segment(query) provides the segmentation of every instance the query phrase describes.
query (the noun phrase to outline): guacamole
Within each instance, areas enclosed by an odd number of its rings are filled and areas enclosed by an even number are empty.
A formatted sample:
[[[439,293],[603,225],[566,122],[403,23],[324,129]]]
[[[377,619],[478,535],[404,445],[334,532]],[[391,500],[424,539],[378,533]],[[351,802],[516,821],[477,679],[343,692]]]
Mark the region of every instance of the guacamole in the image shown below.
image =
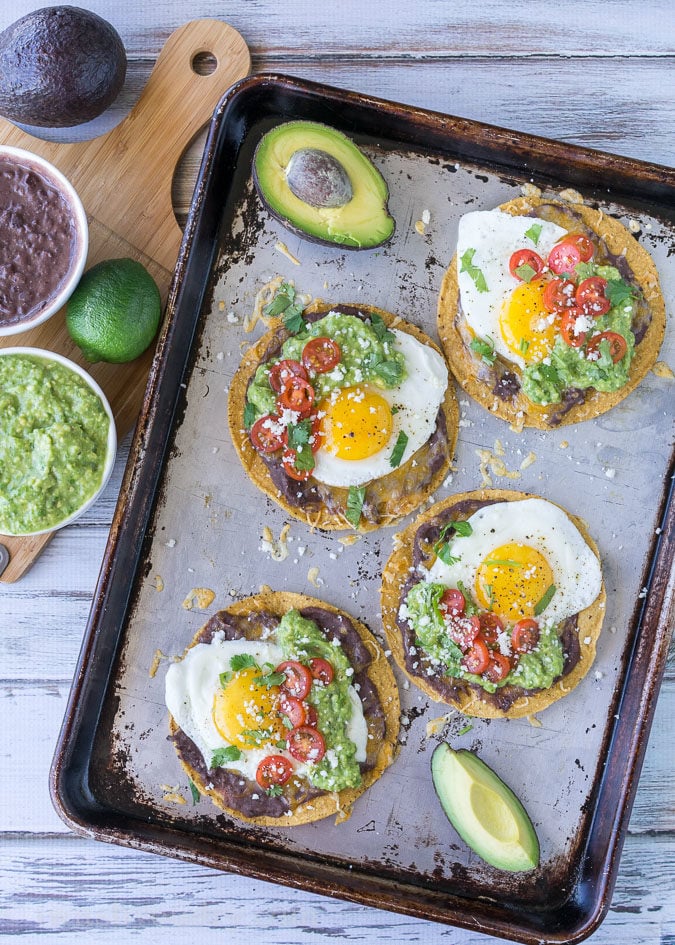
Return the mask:
[[[353,711],[349,691],[353,670],[341,646],[329,642],[323,635],[314,621],[302,617],[298,610],[290,610],[281,620],[276,636],[276,642],[281,648],[286,659],[295,659],[306,663],[309,659],[320,657],[330,662],[334,671],[333,681],[328,685],[314,683],[307,700],[317,711],[318,725],[326,744],[326,754],[312,769],[308,777],[314,786],[327,791],[339,791],[345,788],[358,787],[361,782],[361,773],[356,757],[356,747],[348,736],[348,727]]]
[[[521,654],[516,665],[500,683],[494,683],[484,677],[467,672],[462,665],[462,651],[449,637],[439,604],[446,589],[444,585],[432,582],[418,582],[408,593],[401,616],[405,616],[414,630],[417,644],[439,668],[443,675],[462,679],[479,685],[486,691],[491,693],[506,685],[514,685],[527,689],[547,689],[562,672],[564,660],[562,646],[554,624],[543,622],[540,627],[539,641],[531,652]]]
[[[395,350],[393,344],[394,336],[381,321],[369,324],[356,316],[330,311],[326,316],[312,323],[304,323],[302,330],[288,338],[283,344],[280,357],[259,366],[253,380],[248,389],[247,400],[255,409],[255,415],[251,417],[251,424],[260,416],[276,413],[277,394],[271,387],[269,381],[269,369],[277,360],[287,359],[301,361],[304,345],[312,338],[329,337],[340,346],[340,362],[329,372],[312,375],[311,380],[316,400],[320,400],[332,391],[367,382],[382,388],[392,388],[404,381],[406,374],[403,354]]]
[[[23,534],[55,526],[78,510],[101,486],[108,448],[109,418],[100,399],[81,377],[63,364],[33,355],[13,354],[0,357],[0,533]]]

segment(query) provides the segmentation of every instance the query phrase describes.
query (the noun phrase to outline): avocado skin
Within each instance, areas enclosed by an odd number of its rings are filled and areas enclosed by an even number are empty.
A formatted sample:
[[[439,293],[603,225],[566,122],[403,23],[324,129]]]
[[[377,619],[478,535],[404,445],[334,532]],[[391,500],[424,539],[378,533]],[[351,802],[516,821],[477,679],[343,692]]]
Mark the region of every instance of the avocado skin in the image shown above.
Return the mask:
[[[388,212],[389,191],[386,181],[372,162],[349,137],[332,127],[322,123],[300,120],[293,120],[277,126],[266,133],[257,145],[253,160],[252,177],[258,196],[270,214],[293,233],[314,243],[351,250],[371,249],[390,242],[395,230],[395,222]],[[353,188],[352,198],[329,214],[331,222],[327,225],[321,217],[322,209],[298,200],[288,205],[289,195],[293,198],[285,173],[287,163],[295,152],[315,149],[323,151],[344,167]],[[357,217],[361,206],[372,230],[361,226]],[[285,160],[280,166],[276,164],[283,153]]]
[[[528,814],[520,801],[512,791],[490,767],[472,752],[462,749],[456,751],[444,742],[435,748],[431,761],[432,779],[437,796],[446,815],[457,832],[467,845],[487,863],[499,869],[511,872],[525,872],[538,867],[540,852],[538,838]],[[485,833],[476,825],[466,791],[467,781],[471,779],[498,795],[518,824],[520,844],[502,844]]]
[[[38,9],[19,19],[0,34],[0,114],[14,121],[42,127],[68,127],[84,123],[98,116],[111,105],[124,84],[127,61],[123,43],[117,31],[105,20],[93,12],[68,6],[56,6]]]

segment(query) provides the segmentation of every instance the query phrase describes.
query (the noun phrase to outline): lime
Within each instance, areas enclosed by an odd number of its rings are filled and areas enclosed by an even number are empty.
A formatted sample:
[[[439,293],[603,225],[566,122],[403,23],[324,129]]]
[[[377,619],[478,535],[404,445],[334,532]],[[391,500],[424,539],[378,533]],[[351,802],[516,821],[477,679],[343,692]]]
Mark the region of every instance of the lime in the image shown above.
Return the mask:
[[[135,359],[149,347],[157,332],[161,316],[161,302],[159,290],[154,280],[142,264],[130,258],[103,260],[84,274],[67,305],[66,322],[69,333],[89,362],[103,361],[115,363],[124,363]]]

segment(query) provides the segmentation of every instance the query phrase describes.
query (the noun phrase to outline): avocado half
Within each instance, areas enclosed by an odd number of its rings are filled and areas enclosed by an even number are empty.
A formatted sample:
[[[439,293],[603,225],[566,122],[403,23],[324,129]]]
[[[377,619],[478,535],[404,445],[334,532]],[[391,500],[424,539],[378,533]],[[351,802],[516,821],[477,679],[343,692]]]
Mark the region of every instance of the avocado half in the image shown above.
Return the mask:
[[[277,126],[263,136],[256,149],[253,162],[253,179],[260,198],[271,214],[292,231],[320,243],[354,249],[365,249],[379,246],[391,239],[396,225],[387,208],[388,187],[380,172],[352,140],[338,130],[324,124],[306,121],[291,121]]]
[[[500,869],[513,872],[529,871],[538,867],[540,854],[538,839],[532,823],[522,804],[508,786],[479,757],[467,750],[454,750],[443,742],[434,751],[431,764],[434,787],[445,813],[457,832],[470,848],[489,864]]]

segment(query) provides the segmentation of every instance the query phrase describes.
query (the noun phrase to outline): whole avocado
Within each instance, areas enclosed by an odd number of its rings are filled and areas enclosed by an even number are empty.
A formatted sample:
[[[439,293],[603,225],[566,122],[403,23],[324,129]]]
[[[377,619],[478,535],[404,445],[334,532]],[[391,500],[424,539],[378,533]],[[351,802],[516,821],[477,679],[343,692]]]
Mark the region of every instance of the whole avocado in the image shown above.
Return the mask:
[[[0,113],[11,120],[37,126],[52,127],[68,127],[86,122],[98,116],[110,106],[124,84],[127,60],[123,43],[118,33],[108,22],[93,12],[69,6],[53,6],[36,10],[19,19],[0,34]]]

